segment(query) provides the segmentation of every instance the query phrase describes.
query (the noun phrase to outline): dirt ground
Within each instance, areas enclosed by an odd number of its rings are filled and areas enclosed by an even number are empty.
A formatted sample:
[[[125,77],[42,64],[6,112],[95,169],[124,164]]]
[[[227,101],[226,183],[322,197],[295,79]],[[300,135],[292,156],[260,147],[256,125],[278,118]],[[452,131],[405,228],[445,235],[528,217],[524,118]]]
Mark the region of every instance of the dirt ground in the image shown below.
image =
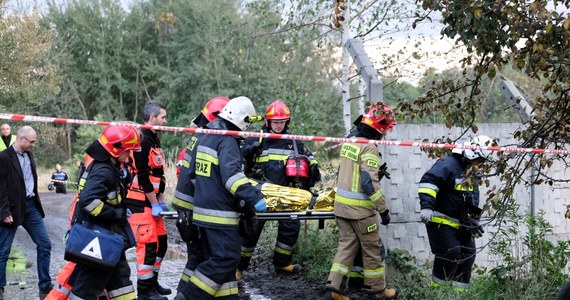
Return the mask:
[[[240,288],[240,299],[262,300],[269,299],[322,299],[325,293],[324,284],[309,284],[301,280],[299,276],[292,276],[276,274],[270,262],[256,262],[245,275],[243,283]],[[63,256],[64,251],[63,236],[66,230],[69,207],[73,197],[73,192],[65,195],[47,192],[40,195],[46,215],[45,221],[52,241],[52,250],[50,270],[53,281],[64,262]],[[24,229],[20,227],[14,241],[13,247],[20,250],[27,261],[25,270],[7,272],[8,285],[5,291],[5,299],[22,299],[29,300],[38,298],[35,246]],[[167,229],[169,233],[169,253],[163,264],[159,278],[162,285],[175,290],[186,261],[183,247],[174,224],[174,220],[170,218],[167,222]],[[131,268],[131,280],[136,283],[135,272],[134,249],[130,249],[127,253]],[[168,297],[173,300],[175,292]]]

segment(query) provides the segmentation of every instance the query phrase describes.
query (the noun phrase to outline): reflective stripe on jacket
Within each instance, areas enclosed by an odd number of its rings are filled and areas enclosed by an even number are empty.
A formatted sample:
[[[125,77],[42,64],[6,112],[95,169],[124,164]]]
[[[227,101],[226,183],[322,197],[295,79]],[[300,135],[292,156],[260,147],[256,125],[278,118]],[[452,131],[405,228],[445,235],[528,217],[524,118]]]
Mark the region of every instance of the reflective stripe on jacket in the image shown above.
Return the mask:
[[[348,219],[361,219],[373,215],[377,212],[383,212],[388,208],[385,201],[383,193],[380,187],[377,173],[380,166],[380,160],[378,150],[376,146],[371,144],[360,144],[344,143],[341,148],[339,172],[334,207],[335,215],[341,217]]]
[[[194,207],[193,220],[195,224],[207,227],[222,228],[226,226],[237,226],[239,219],[239,201],[247,201],[252,205],[263,198],[261,194],[249,181],[242,171],[242,158],[238,143],[235,137],[216,135],[204,135],[198,140],[195,159],[190,163],[190,172],[195,175],[195,183],[196,187],[194,198]],[[218,119],[208,124],[206,128],[225,130],[227,129],[222,120]]]
[[[201,134],[197,134],[199,135],[192,136],[186,148],[186,150],[180,166],[180,172],[173,201],[171,202],[176,210],[184,210],[189,211],[193,210],[194,204],[194,185],[192,181],[190,170],[190,164],[195,156],[196,154],[196,145]]]
[[[418,193],[420,200],[420,205],[422,209],[431,209],[450,217],[461,220],[462,214],[468,205],[478,206],[479,202],[479,187],[477,181],[470,182],[465,179],[465,171],[468,163],[463,161],[462,155],[457,154],[452,154],[442,159],[438,160],[422,177],[419,184]]]

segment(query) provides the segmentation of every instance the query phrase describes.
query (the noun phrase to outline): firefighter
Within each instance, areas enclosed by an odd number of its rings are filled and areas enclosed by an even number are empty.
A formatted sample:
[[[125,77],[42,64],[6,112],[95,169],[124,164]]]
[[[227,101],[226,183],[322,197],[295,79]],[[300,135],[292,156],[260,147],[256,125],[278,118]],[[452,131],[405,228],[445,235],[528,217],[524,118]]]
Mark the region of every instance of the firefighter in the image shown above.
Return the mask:
[[[372,144],[344,143],[341,148],[337,187],[334,206],[334,212],[339,231],[339,243],[328,278],[326,286],[327,291],[325,299],[350,299],[346,294],[347,279],[358,251],[362,251],[363,269],[364,278],[363,283],[363,290],[368,293],[372,299],[393,299],[397,297],[397,290],[385,286],[384,262],[381,256],[381,248],[378,240],[379,232],[378,212],[380,214],[382,226],[390,223],[389,211],[382,191],[380,187],[377,174],[381,166],[378,148]],[[394,113],[390,107],[382,103],[371,104],[367,113],[363,116],[355,138],[366,140],[379,140],[396,124]]]
[[[197,263],[196,257],[201,257],[201,248],[199,242],[191,242],[196,240],[196,230],[192,223],[194,187],[190,177],[190,164],[196,154],[195,147],[201,134],[192,136],[187,146],[180,152],[184,155],[180,159],[180,172],[172,205],[178,211],[178,216],[176,224],[182,239],[186,244],[188,253],[186,266],[182,274],[178,285],[177,290],[180,291],[190,284],[190,280]],[[226,104],[228,103],[229,99],[224,97],[214,97],[208,101],[201,112],[192,122],[192,127],[204,128],[208,123],[217,119],[219,114]]]
[[[479,203],[479,191],[478,180],[466,178],[466,170],[471,167],[476,167],[490,157],[492,151],[484,150],[459,149],[455,148],[450,155],[437,161],[421,178],[418,191],[421,209],[421,221],[425,223],[432,252],[435,256],[431,279],[431,284],[436,287],[444,283],[449,284],[458,289],[464,289],[468,287],[471,276],[471,269],[475,261],[476,249],[474,238],[481,236],[484,231],[478,221],[481,211],[478,207]],[[491,139],[486,136],[479,136],[464,144],[486,147],[491,145]]]
[[[249,138],[246,141],[242,151],[245,161],[245,172],[246,176],[284,186],[292,186],[308,190],[316,184],[321,178],[318,164],[311,153],[301,141],[274,139]],[[273,261],[276,271],[288,273],[298,273],[302,268],[299,264],[292,264],[292,255],[299,235],[300,225],[300,220],[279,220],[277,239],[274,251]],[[288,127],[291,116],[289,108],[281,100],[276,100],[268,106],[265,117],[266,121],[262,131],[269,133],[289,134]],[[236,272],[237,280],[242,279],[243,273],[247,269],[265,222],[259,221],[259,231],[253,239],[243,239],[242,244],[242,250],[240,263]],[[300,171],[306,174],[296,174],[297,170],[296,162],[292,161],[293,165],[287,165],[287,160],[296,158],[305,159],[306,166],[299,165]],[[296,176],[288,176],[287,171],[291,171],[292,168]]]
[[[106,228],[124,236],[125,244],[120,260],[115,268],[107,272],[103,272],[99,269],[78,263],[75,268],[77,272],[74,285],[69,298],[74,299],[95,299],[106,289],[110,299],[136,299],[134,288],[130,279],[130,269],[124,252],[129,246],[130,242],[128,230],[128,210],[124,204],[125,189],[120,179],[120,163],[126,161],[131,154],[130,151],[140,151],[140,136],[134,127],[112,125],[105,128],[99,139],[95,141],[86,149],[86,153],[94,159],[81,178],[83,187],[74,211],[74,223],[86,221]]]
[[[165,180],[164,173],[164,157],[160,145],[160,138],[153,129],[142,129],[141,151],[133,153],[131,158],[133,177],[132,184],[128,190],[126,203],[132,214],[129,221],[137,240],[136,251],[137,295],[139,300],[164,300],[168,298],[161,296],[171,294],[171,289],[162,287],[158,281],[158,274],[167,249],[167,234],[164,222],[160,213],[169,209],[164,199]],[[166,124],[166,108],[162,103],[152,101],[145,104],[143,112],[145,125],[154,126],[161,126]]]
[[[197,229],[198,240],[205,255],[197,265],[190,278],[190,283],[179,291],[175,299],[181,300],[200,299],[239,299],[235,271],[240,258],[240,228],[243,235],[253,235],[257,230],[256,211],[265,211],[267,207],[262,195],[256,188],[252,186],[242,170],[242,157],[239,146],[239,142],[236,137],[225,135],[202,135],[198,141],[195,156],[190,165],[190,172],[195,175],[195,184],[196,188],[194,197],[193,222]],[[249,127],[252,118],[256,118],[254,105],[249,98],[241,96],[231,99],[225,106],[217,119],[207,125],[209,129],[221,130],[244,131]]]

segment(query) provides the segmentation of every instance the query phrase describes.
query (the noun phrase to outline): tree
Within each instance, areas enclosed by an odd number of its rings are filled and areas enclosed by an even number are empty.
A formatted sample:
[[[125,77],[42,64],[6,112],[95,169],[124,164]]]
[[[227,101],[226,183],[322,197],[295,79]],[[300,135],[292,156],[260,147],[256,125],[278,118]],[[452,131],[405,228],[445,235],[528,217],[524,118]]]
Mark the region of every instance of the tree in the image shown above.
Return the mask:
[[[444,26],[443,35],[453,38],[467,49],[467,55],[462,59],[463,67],[462,77],[453,80],[443,79],[430,86],[425,96],[412,103],[406,103],[400,106],[401,110],[422,118],[438,110],[448,127],[457,126],[476,132],[475,123],[483,103],[481,85],[485,78],[493,78],[510,66],[522,72],[536,84],[540,86],[540,92],[533,98],[534,117],[527,127],[512,133],[522,141],[519,147],[561,149],[567,149],[569,140],[570,104],[568,97],[570,89],[570,19],[568,12],[570,1],[481,1],[440,1],[424,0],[419,2],[426,11],[420,18],[425,19],[437,12],[441,13]],[[503,186],[490,189],[488,206],[493,206],[497,211],[496,217],[501,218],[514,201],[512,192],[516,184],[537,184],[559,182],[568,182],[568,178],[556,178],[547,172],[549,168],[556,161],[567,165],[567,156],[561,155],[540,156],[532,153],[525,153],[515,156],[503,156],[494,166]],[[537,175],[528,180],[524,174],[531,168],[536,168]],[[460,103],[461,110],[453,109]]]

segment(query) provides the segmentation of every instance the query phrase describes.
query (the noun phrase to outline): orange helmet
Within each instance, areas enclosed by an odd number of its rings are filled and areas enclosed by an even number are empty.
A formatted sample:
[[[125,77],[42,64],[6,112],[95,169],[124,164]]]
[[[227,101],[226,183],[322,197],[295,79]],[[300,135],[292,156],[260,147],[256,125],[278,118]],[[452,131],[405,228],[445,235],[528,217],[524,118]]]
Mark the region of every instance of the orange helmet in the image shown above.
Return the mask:
[[[131,150],[136,151],[140,151],[141,147],[140,142],[141,142],[139,134],[136,128],[131,126],[111,125],[104,129],[101,135],[98,140],[99,142],[111,156],[117,158],[126,151]]]
[[[380,133],[385,134],[387,130],[392,131],[393,127],[397,124],[395,119],[395,115],[391,107],[383,103],[379,102],[380,103],[373,103],[369,108],[368,112],[362,115],[361,123],[367,125],[371,127]]]
[[[291,115],[289,109],[283,102],[279,100],[275,100],[274,102],[269,105],[266,111],[266,126],[269,126],[269,120],[285,120],[289,121]]]
[[[206,119],[210,122],[216,119],[217,119],[217,114],[222,111],[222,110],[229,101],[229,99],[225,97],[218,96],[211,99],[207,102],[202,111],[202,113]]]

